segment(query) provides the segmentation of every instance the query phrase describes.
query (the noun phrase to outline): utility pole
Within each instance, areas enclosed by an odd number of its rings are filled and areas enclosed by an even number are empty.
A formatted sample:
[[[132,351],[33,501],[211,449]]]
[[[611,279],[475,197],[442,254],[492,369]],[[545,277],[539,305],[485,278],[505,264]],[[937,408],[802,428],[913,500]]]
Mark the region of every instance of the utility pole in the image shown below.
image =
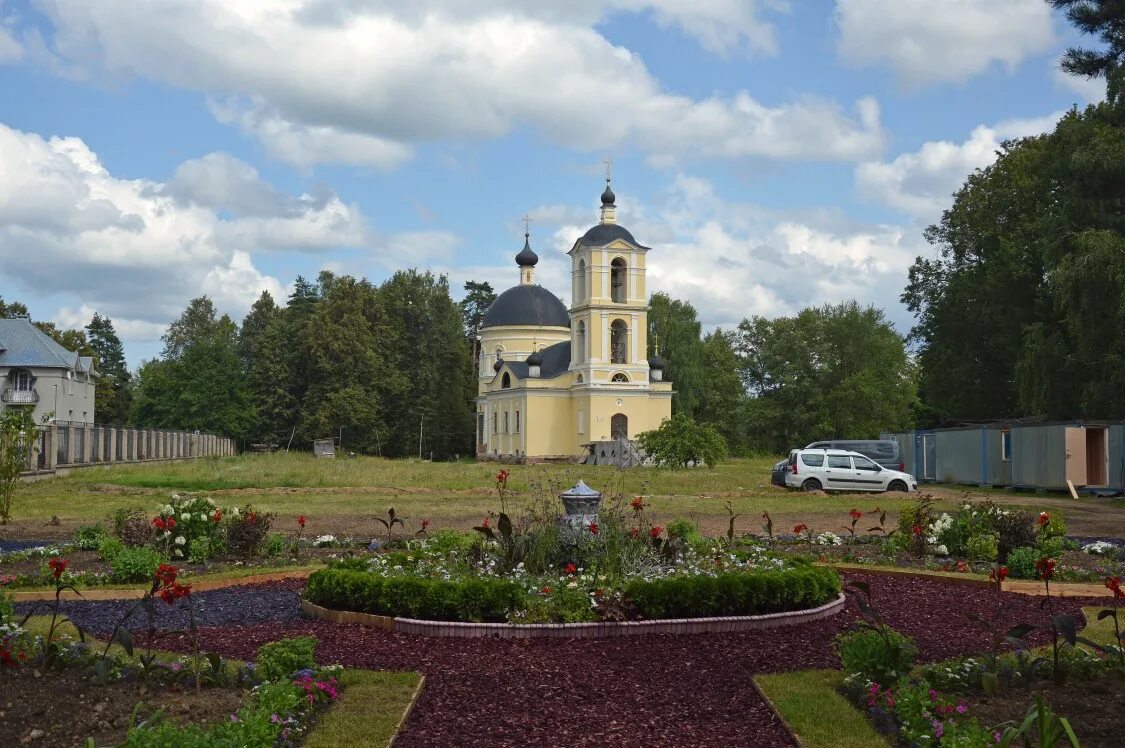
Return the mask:
[[[423,412],[420,419],[419,436],[419,460],[422,460],[422,444],[423,434],[424,416],[424,412]]]

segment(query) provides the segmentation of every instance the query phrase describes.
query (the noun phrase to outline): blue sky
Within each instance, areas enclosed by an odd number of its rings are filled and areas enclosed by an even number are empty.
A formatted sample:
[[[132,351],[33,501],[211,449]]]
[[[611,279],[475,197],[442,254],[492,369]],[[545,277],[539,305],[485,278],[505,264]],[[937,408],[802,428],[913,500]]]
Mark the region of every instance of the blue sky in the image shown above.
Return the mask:
[[[1064,109],[1099,99],[1104,85],[1066,78],[1057,71],[1058,55],[1077,40],[1064,21],[1036,0],[814,0],[616,0],[534,3],[512,0],[282,0],[196,0],[189,2],[0,0],[0,296],[27,302],[36,318],[78,327],[97,311],[115,320],[132,364],[159,352],[159,334],[190,298],[205,293],[238,319],[263,288],[283,297],[297,273],[312,277],[323,268],[381,279],[399,268],[420,267],[447,274],[457,289],[466,279],[490,280],[498,291],[518,281],[512,257],[522,244],[520,216],[530,214],[541,282],[566,299],[569,267],[564,252],[596,217],[603,159],[612,158],[620,221],[650,247],[650,286],[693,302],[707,327],[853,298],[882,307],[903,333],[911,319],[897,300],[914,256],[934,253],[921,237],[971,170],[989,164],[1000,140],[1044,132]]]

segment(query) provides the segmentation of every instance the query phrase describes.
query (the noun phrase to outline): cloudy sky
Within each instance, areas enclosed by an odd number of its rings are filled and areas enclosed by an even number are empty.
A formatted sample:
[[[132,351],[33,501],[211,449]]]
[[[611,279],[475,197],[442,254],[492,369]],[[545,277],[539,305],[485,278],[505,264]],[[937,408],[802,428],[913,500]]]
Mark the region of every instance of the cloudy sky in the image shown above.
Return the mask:
[[[238,319],[263,288],[282,297],[299,273],[312,278],[322,268],[380,279],[399,268],[416,267],[447,273],[457,289],[466,279],[489,280],[500,291],[519,280],[512,258],[522,244],[522,215],[529,214],[541,281],[567,299],[569,266],[564,252],[595,218],[604,159],[612,158],[620,221],[649,247],[651,287],[691,301],[708,327],[853,298],[883,307],[904,333],[911,318],[897,301],[913,258],[934,252],[921,239],[970,170],[990,163],[1001,140],[1047,130],[1064,109],[1101,98],[1104,86],[1066,78],[1057,71],[1058,56],[1076,35],[1037,0],[570,0],[564,3],[523,0],[0,0],[0,296],[27,302],[36,318],[80,327],[97,311],[114,319],[132,364],[158,353],[160,334],[189,298],[205,293]]]

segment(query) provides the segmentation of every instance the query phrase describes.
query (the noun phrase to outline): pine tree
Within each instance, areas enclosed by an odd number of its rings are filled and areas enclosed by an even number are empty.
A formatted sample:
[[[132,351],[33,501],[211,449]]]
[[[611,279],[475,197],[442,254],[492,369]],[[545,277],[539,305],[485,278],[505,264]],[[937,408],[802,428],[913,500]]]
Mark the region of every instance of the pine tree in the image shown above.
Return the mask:
[[[290,389],[291,385],[287,351],[284,342],[284,311],[278,307],[269,293],[264,290],[244,320],[240,330],[239,351],[246,374],[247,392],[256,415],[249,434],[251,441],[278,444],[287,443],[298,416]]]
[[[85,329],[90,348],[94,351],[96,362],[96,369],[99,375],[95,390],[95,417],[99,422],[109,424],[124,424],[129,415],[131,395],[130,384],[131,376],[128,370],[122,344],[115,331],[112,321],[96,313]]]

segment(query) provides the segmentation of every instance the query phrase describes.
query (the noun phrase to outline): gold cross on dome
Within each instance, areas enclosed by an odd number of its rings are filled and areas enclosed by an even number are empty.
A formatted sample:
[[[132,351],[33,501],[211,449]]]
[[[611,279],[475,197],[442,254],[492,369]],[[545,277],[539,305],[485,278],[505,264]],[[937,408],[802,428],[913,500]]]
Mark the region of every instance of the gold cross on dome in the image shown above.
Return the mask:
[[[602,162],[606,165],[605,171],[607,183],[611,181],[612,158],[608,158]]]
[[[525,215],[521,220],[525,223],[525,235],[529,235],[529,225],[532,220],[529,215]]]
[[[655,355],[659,355],[659,335],[655,333],[653,334],[654,344],[654,351]]]

